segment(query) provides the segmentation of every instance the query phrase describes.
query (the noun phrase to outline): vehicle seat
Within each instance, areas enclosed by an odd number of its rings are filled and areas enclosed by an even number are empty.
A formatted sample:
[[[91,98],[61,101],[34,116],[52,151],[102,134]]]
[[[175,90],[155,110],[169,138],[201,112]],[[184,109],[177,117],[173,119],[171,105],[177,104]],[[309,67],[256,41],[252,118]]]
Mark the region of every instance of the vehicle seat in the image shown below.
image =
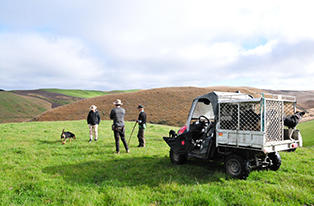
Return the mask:
[[[194,123],[190,125],[190,131],[188,132],[191,132],[192,139],[196,140],[201,138],[203,136],[204,132],[205,123],[203,122],[192,122]]]

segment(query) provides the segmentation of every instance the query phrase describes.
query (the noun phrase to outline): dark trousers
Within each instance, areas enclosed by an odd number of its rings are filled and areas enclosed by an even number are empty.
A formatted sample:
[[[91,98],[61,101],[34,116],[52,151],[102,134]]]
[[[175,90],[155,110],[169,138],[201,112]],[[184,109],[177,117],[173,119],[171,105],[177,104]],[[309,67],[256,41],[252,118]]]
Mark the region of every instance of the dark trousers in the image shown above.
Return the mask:
[[[143,128],[139,128],[137,138],[138,136],[139,146],[141,147],[145,147],[145,139],[144,134],[145,130]]]
[[[124,128],[120,129],[112,130],[114,131],[114,135],[116,147],[116,152],[119,152],[120,150],[120,144],[119,137],[121,137],[121,139],[124,145],[126,152],[129,149],[127,143],[125,139],[125,135]]]

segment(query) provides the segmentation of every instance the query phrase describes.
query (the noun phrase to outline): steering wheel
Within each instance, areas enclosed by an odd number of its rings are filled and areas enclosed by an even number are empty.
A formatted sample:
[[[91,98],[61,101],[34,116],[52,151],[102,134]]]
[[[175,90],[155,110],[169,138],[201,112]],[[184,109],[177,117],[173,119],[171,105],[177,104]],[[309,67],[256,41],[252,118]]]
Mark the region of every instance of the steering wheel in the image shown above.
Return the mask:
[[[204,122],[204,132],[208,135],[210,134],[208,134],[211,129],[214,125],[214,122],[209,120],[206,116],[202,115],[199,117],[199,122]]]
[[[198,120],[199,118],[199,122],[204,122],[206,127],[208,124],[209,126],[210,121],[206,116],[202,115],[200,116],[199,116]]]

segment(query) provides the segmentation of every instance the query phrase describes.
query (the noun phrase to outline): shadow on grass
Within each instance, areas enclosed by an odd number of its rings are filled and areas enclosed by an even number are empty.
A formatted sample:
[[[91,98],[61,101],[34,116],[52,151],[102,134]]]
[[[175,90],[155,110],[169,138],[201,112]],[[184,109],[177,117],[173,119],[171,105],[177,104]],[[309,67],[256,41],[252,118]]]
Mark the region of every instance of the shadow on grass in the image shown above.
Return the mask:
[[[56,143],[62,144],[61,139],[59,140],[50,141],[44,140],[36,140],[41,143],[39,144],[58,144]]]
[[[225,177],[224,170],[222,165],[210,162],[206,162],[195,160],[188,161],[188,163],[184,165],[177,165],[170,162],[169,157],[141,157],[117,158],[113,155],[110,160],[102,161],[91,161],[83,163],[66,165],[53,166],[44,168],[42,171],[53,176],[52,177],[61,177],[65,180],[71,183],[76,184],[88,185],[93,184],[100,186],[100,185],[123,186],[130,186],[147,185],[153,187],[162,184],[174,183],[181,184],[198,184],[219,181],[221,177]]]
[[[62,142],[61,138],[59,138],[57,139],[52,141],[44,140],[34,140],[40,143],[38,144],[48,144],[46,145],[53,144],[61,144],[62,146]],[[76,141],[80,142],[84,142],[88,143],[88,140],[84,141],[84,140],[71,139],[72,142],[71,143],[69,139],[67,139],[66,142],[66,144],[75,144]],[[78,146],[77,144],[75,145],[71,145],[74,146]]]

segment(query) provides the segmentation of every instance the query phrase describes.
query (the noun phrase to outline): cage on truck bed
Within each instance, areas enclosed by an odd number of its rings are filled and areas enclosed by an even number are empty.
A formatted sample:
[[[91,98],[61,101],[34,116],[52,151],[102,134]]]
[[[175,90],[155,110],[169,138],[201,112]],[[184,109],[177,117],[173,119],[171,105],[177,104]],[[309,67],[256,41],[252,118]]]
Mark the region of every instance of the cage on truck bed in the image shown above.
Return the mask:
[[[302,145],[302,137],[299,130],[295,129],[287,129],[284,125],[284,117],[295,113],[296,107],[296,98],[292,96],[277,95],[260,93],[261,94],[248,94],[224,92],[213,92],[200,96],[194,99],[185,126],[180,129],[177,136],[171,137],[164,137],[164,139],[170,147],[170,158],[172,162],[180,164],[185,163],[188,158],[196,158],[208,160],[220,160],[225,164],[226,170],[231,176],[245,179],[248,176],[251,169],[265,167],[274,170],[279,169],[281,162],[279,151],[289,150],[293,150]]]
[[[237,99],[238,95],[234,95],[230,94],[229,98],[224,97],[224,99],[218,101],[218,117],[217,132],[218,136],[216,146],[235,147],[242,147],[244,148],[263,151],[267,153],[278,151],[295,149],[298,145],[302,146],[302,139],[299,130],[290,131],[284,127],[283,121],[284,117],[295,113],[296,103],[296,99],[292,96],[288,96],[268,94],[264,94],[244,95],[242,99]]]

